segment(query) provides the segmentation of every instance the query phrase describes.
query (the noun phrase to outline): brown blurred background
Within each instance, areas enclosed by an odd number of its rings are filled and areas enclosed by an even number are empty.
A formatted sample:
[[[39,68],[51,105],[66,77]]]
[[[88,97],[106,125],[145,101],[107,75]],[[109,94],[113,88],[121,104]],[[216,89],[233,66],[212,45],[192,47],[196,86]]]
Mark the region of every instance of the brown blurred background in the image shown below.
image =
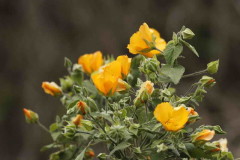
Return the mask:
[[[221,125],[224,130],[228,132],[226,136],[229,141],[229,146],[236,157],[240,157],[240,58],[240,0],[234,0],[173,0],[169,1],[163,0],[92,0],[86,1],[76,0],[0,0],[0,126],[0,160],[46,160],[49,152],[39,153],[40,147],[51,142],[50,138],[46,133],[36,126],[26,124],[22,112],[22,107],[29,108],[39,113],[42,123],[49,125],[54,121],[56,114],[60,114],[64,111],[58,99],[45,94],[41,88],[41,82],[46,80],[59,82],[58,78],[68,73],[63,66],[63,60],[65,56],[76,62],[78,57],[82,54],[100,50],[105,54],[128,54],[126,47],[131,36],[144,21],[152,27],[160,31],[163,38],[170,41],[173,31],[179,31],[183,24],[192,29],[197,36],[191,42],[201,54],[199,59],[187,51],[183,54],[188,58],[184,64],[187,68],[186,73],[204,69],[209,61],[220,59],[220,71],[215,77],[218,83],[208,94],[205,100],[198,109],[202,118],[198,123],[203,124]],[[184,85],[197,81],[197,78],[183,80],[179,90],[187,89]]]

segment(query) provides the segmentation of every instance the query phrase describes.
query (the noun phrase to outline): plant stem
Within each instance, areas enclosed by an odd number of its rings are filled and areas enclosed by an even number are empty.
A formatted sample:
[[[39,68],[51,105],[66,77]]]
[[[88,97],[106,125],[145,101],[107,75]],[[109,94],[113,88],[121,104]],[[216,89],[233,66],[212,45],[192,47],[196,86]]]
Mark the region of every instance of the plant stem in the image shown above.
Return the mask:
[[[193,73],[189,74],[183,76],[182,78],[186,78],[195,76],[203,74],[207,72],[207,69]]]
[[[37,123],[40,127],[41,128],[45,131],[49,133],[50,133],[48,129],[39,121],[37,121]]]
[[[113,144],[117,145],[115,141],[113,140],[112,139],[106,132],[104,128],[99,124],[101,123],[98,123],[94,117],[90,115],[90,116],[101,129],[106,135]]]

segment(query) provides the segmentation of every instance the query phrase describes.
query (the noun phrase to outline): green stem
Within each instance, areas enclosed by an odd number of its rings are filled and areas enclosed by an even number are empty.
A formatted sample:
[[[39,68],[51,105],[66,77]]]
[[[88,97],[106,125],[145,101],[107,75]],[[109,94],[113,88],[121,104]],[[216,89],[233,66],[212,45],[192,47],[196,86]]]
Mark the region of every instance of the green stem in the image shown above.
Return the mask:
[[[41,128],[48,133],[50,133],[48,129],[39,121],[37,121],[37,123],[40,127]]]
[[[90,116],[94,121],[101,129],[109,139],[113,144],[117,145],[115,141],[107,134],[105,130],[100,124],[101,123],[98,123],[94,117],[90,115]]]
[[[195,76],[203,74],[207,72],[207,69],[193,73],[189,74],[183,76],[182,78],[186,78]]]

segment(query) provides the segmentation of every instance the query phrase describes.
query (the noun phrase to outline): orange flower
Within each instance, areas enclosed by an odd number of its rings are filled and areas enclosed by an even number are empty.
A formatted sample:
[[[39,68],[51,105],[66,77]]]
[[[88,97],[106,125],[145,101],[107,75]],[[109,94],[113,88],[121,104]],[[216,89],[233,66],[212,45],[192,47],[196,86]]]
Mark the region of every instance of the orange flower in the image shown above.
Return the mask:
[[[78,62],[78,64],[82,65],[84,72],[88,73],[89,74],[90,74],[95,71],[96,71],[102,66],[103,62],[102,53],[99,51],[97,51],[91,54],[84,54],[84,55],[79,57]]]
[[[183,128],[186,123],[188,120],[189,112],[183,106],[177,107],[174,108],[169,102],[166,102],[158,104],[154,111],[154,115],[157,120],[163,125],[166,130],[171,131],[177,131]]]
[[[60,87],[54,82],[42,82],[42,88],[44,89],[45,93],[49,94],[53,96],[57,95],[61,93],[62,93],[62,91]]]
[[[159,32],[154,29],[150,28],[149,27],[146,23],[143,23],[140,27],[138,32],[135,33],[131,36],[130,40],[130,44],[128,44],[127,48],[128,48],[130,53],[135,54],[139,54],[139,53],[147,57],[152,57],[156,54],[158,54],[161,52],[155,49],[156,48],[162,51],[165,49],[166,45],[166,44],[165,40],[161,38]]]
[[[118,56],[116,61],[120,62],[121,64],[121,73],[125,76],[127,76],[129,72],[131,64],[131,58],[127,58],[129,57],[126,55],[121,55],[123,56]]]
[[[77,126],[79,126],[81,123],[82,118],[83,120],[83,116],[79,114],[71,121]]]
[[[205,129],[195,135],[193,139],[194,141],[198,141],[202,140],[203,141],[207,141],[211,140],[214,136],[215,135],[215,131],[213,130]]]
[[[79,101],[77,104],[77,108],[81,111],[83,115],[85,115],[88,107],[86,103],[82,101]]]
[[[105,66],[97,73],[92,74],[91,79],[92,77],[93,82],[97,89],[101,92],[106,96],[107,95],[111,95],[115,93],[118,85],[118,79],[121,78],[121,64],[117,61],[113,61]]]

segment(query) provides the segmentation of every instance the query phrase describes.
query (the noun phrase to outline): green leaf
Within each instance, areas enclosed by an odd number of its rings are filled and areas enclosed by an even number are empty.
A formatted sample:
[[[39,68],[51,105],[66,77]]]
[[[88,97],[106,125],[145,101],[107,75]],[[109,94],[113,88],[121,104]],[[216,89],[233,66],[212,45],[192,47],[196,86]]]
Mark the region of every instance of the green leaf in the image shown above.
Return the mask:
[[[109,155],[111,156],[113,153],[119,150],[122,150],[130,146],[131,144],[127,142],[123,142],[121,143],[114,147],[114,148],[110,153]]]
[[[199,55],[195,48],[187,42],[183,40],[180,41],[187,47],[198,57],[199,57]]]
[[[173,67],[172,67],[169,65],[165,65],[161,68],[161,72],[165,75],[169,77],[174,84],[178,84],[181,78],[182,77],[185,70],[185,68],[184,67],[180,65],[176,65]]]
[[[87,148],[85,148],[76,158],[75,160],[83,160],[85,153],[85,152]]]
[[[72,63],[71,60],[66,57],[64,59],[64,66],[69,69],[70,68],[72,67]]]
[[[176,44],[176,46],[171,40],[170,42],[167,46],[163,53],[166,61],[167,63],[168,64],[173,65],[175,61],[179,56],[182,52],[183,51],[183,47],[181,43]]]
[[[82,84],[86,89],[89,93],[95,94],[99,93],[98,92],[96,88],[90,81],[86,80],[84,80]]]

